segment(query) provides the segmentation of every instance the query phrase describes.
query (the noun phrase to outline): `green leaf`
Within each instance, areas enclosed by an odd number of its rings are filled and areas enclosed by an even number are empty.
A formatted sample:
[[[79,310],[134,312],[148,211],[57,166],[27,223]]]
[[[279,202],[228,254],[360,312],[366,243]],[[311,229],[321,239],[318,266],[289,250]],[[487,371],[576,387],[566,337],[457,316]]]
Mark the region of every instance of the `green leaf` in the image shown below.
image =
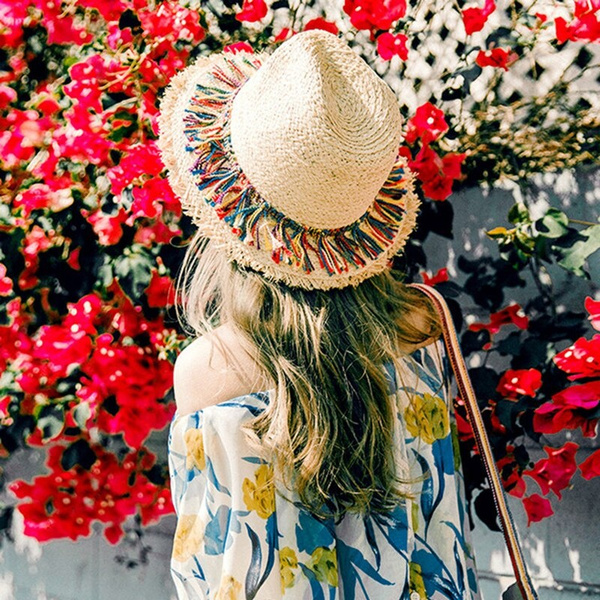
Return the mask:
[[[522,203],[517,203],[509,210],[508,217],[509,222],[514,224],[521,223],[531,223],[529,212],[526,206]]]
[[[594,225],[579,233],[586,239],[579,239],[569,248],[559,250],[561,257],[558,264],[567,270],[581,277],[589,278],[589,274],[584,268],[587,259],[600,248],[600,225]]]
[[[114,272],[120,283],[128,295],[137,300],[142,296],[144,291],[149,285],[151,278],[154,264],[150,257],[144,253],[132,251],[128,256],[120,256],[114,262]]]
[[[42,437],[44,440],[51,439],[59,435],[63,429],[65,420],[64,413],[64,407],[61,405],[47,405],[40,408],[37,424],[42,432]]]
[[[553,239],[558,238],[567,233],[568,230],[569,220],[565,213],[555,208],[550,208],[544,216],[535,222],[535,229],[544,237]]]

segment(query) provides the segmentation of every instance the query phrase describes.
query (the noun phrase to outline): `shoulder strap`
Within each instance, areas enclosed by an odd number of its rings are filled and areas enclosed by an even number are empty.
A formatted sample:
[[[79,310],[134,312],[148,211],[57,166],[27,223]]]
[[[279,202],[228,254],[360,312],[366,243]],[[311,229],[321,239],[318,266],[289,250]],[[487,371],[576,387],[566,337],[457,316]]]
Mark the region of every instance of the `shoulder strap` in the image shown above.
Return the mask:
[[[441,294],[431,287],[423,284],[412,284],[411,287],[417,288],[429,297],[441,318],[444,339],[447,349],[449,358],[456,380],[459,393],[466,406],[468,418],[473,431],[477,446],[483,461],[499,518],[501,527],[507,546],[519,590],[525,600],[537,600],[537,594],[532,584],[522,553],[511,513],[507,504],[504,490],[493,456],[482,418],[459,344],[455,328],[447,305]]]

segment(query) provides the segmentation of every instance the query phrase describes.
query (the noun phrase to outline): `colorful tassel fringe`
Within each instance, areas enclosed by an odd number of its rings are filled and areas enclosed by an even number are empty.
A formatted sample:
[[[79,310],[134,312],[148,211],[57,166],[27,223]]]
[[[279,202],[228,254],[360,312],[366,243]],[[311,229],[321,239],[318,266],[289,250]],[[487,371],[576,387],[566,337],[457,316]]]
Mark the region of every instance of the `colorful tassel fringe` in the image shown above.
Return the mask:
[[[186,149],[197,157],[191,173],[195,183],[208,204],[212,206],[218,216],[244,244],[269,253],[273,262],[278,265],[283,263],[309,274],[316,270],[323,270],[330,276],[362,268],[390,249],[392,245],[399,246],[397,238],[408,223],[402,223],[406,215],[406,198],[409,188],[404,168],[404,159],[399,157],[384,185],[365,214],[350,225],[334,229],[321,229],[305,226],[291,219],[267,203],[252,186],[234,159],[231,149],[229,119],[232,102],[238,89],[261,64],[259,57],[247,54],[240,63],[239,55],[234,61],[225,56],[212,72],[210,85],[198,85],[184,119],[184,132],[188,143]]]

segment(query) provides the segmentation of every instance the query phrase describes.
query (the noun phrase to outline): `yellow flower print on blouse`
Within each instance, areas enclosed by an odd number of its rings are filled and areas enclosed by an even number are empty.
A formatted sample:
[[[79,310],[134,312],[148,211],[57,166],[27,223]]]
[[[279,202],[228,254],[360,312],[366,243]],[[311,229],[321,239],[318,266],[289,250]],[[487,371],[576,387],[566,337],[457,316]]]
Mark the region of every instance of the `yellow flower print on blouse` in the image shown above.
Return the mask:
[[[195,429],[188,429],[184,434],[184,440],[186,448],[186,468],[189,470],[195,467],[201,471],[206,467],[204,447],[202,431]]]
[[[181,562],[185,562],[195,554],[199,549],[204,537],[205,524],[204,521],[194,514],[187,515],[183,514],[178,519],[174,540],[172,556],[174,560]]]
[[[407,429],[414,438],[418,436],[428,444],[432,444],[436,440],[443,439],[450,433],[450,427],[447,407],[444,401],[438,397],[424,392],[423,396],[414,396],[411,403],[406,410],[405,417]]]
[[[416,563],[412,562],[409,565],[409,586],[411,594],[417,592],[421,600],[426,600],[427,598],[426,590],[422,573],[422,569],[420,565]]]
[[[255,481],[245,478],[242,484],[243,496],[243,500],[246,506],[249,511],[255,511],[261,518],[266,519],[275,511],[275,490],[273,480],[273,468],[269,465],[263,464],[258,467],[255,472]]]
[[[318,547],[312,552],[311,559],[307,565],[315,574],[317,580],[322,582],[326,581],[330,586],[337,587],[338,583],[337,556],[335,549],[329,549],[325,547]]]
[[[298,566],[298,559],[294,550],[287,546],[280,549],[279,554],[280,568],[281,584],[282,594],[284,593],[286,588],[292,588],[295,582],[295,570]]]
[[[219,588],[215,596],[215,600],[242,600],[242,584],[230,575],[223,575],[220,582]]]

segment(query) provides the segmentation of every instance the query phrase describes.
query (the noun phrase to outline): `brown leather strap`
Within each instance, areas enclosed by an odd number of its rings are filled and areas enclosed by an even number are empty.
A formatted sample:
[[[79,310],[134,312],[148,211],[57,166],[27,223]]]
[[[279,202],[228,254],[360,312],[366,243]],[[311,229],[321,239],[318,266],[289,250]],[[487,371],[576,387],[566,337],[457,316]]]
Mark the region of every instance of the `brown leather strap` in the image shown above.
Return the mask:
[[[465,403],[468,417],[478,449],[483,461],[499,518],[501,527],[506,543],[512,564],[517,584],[525,600],[537,600],[537,594],[532,584],[522,553],[513,520],[507,503],[504,489],[493,456],[491,448],[474,392],[460,348],[459,342],[449,309],[442,295],[431,287],[423,284],[412,284],[412,287],[419,289],[429,297],[441,318],[444,338],[449,358],[456,380],[460,396]]]

